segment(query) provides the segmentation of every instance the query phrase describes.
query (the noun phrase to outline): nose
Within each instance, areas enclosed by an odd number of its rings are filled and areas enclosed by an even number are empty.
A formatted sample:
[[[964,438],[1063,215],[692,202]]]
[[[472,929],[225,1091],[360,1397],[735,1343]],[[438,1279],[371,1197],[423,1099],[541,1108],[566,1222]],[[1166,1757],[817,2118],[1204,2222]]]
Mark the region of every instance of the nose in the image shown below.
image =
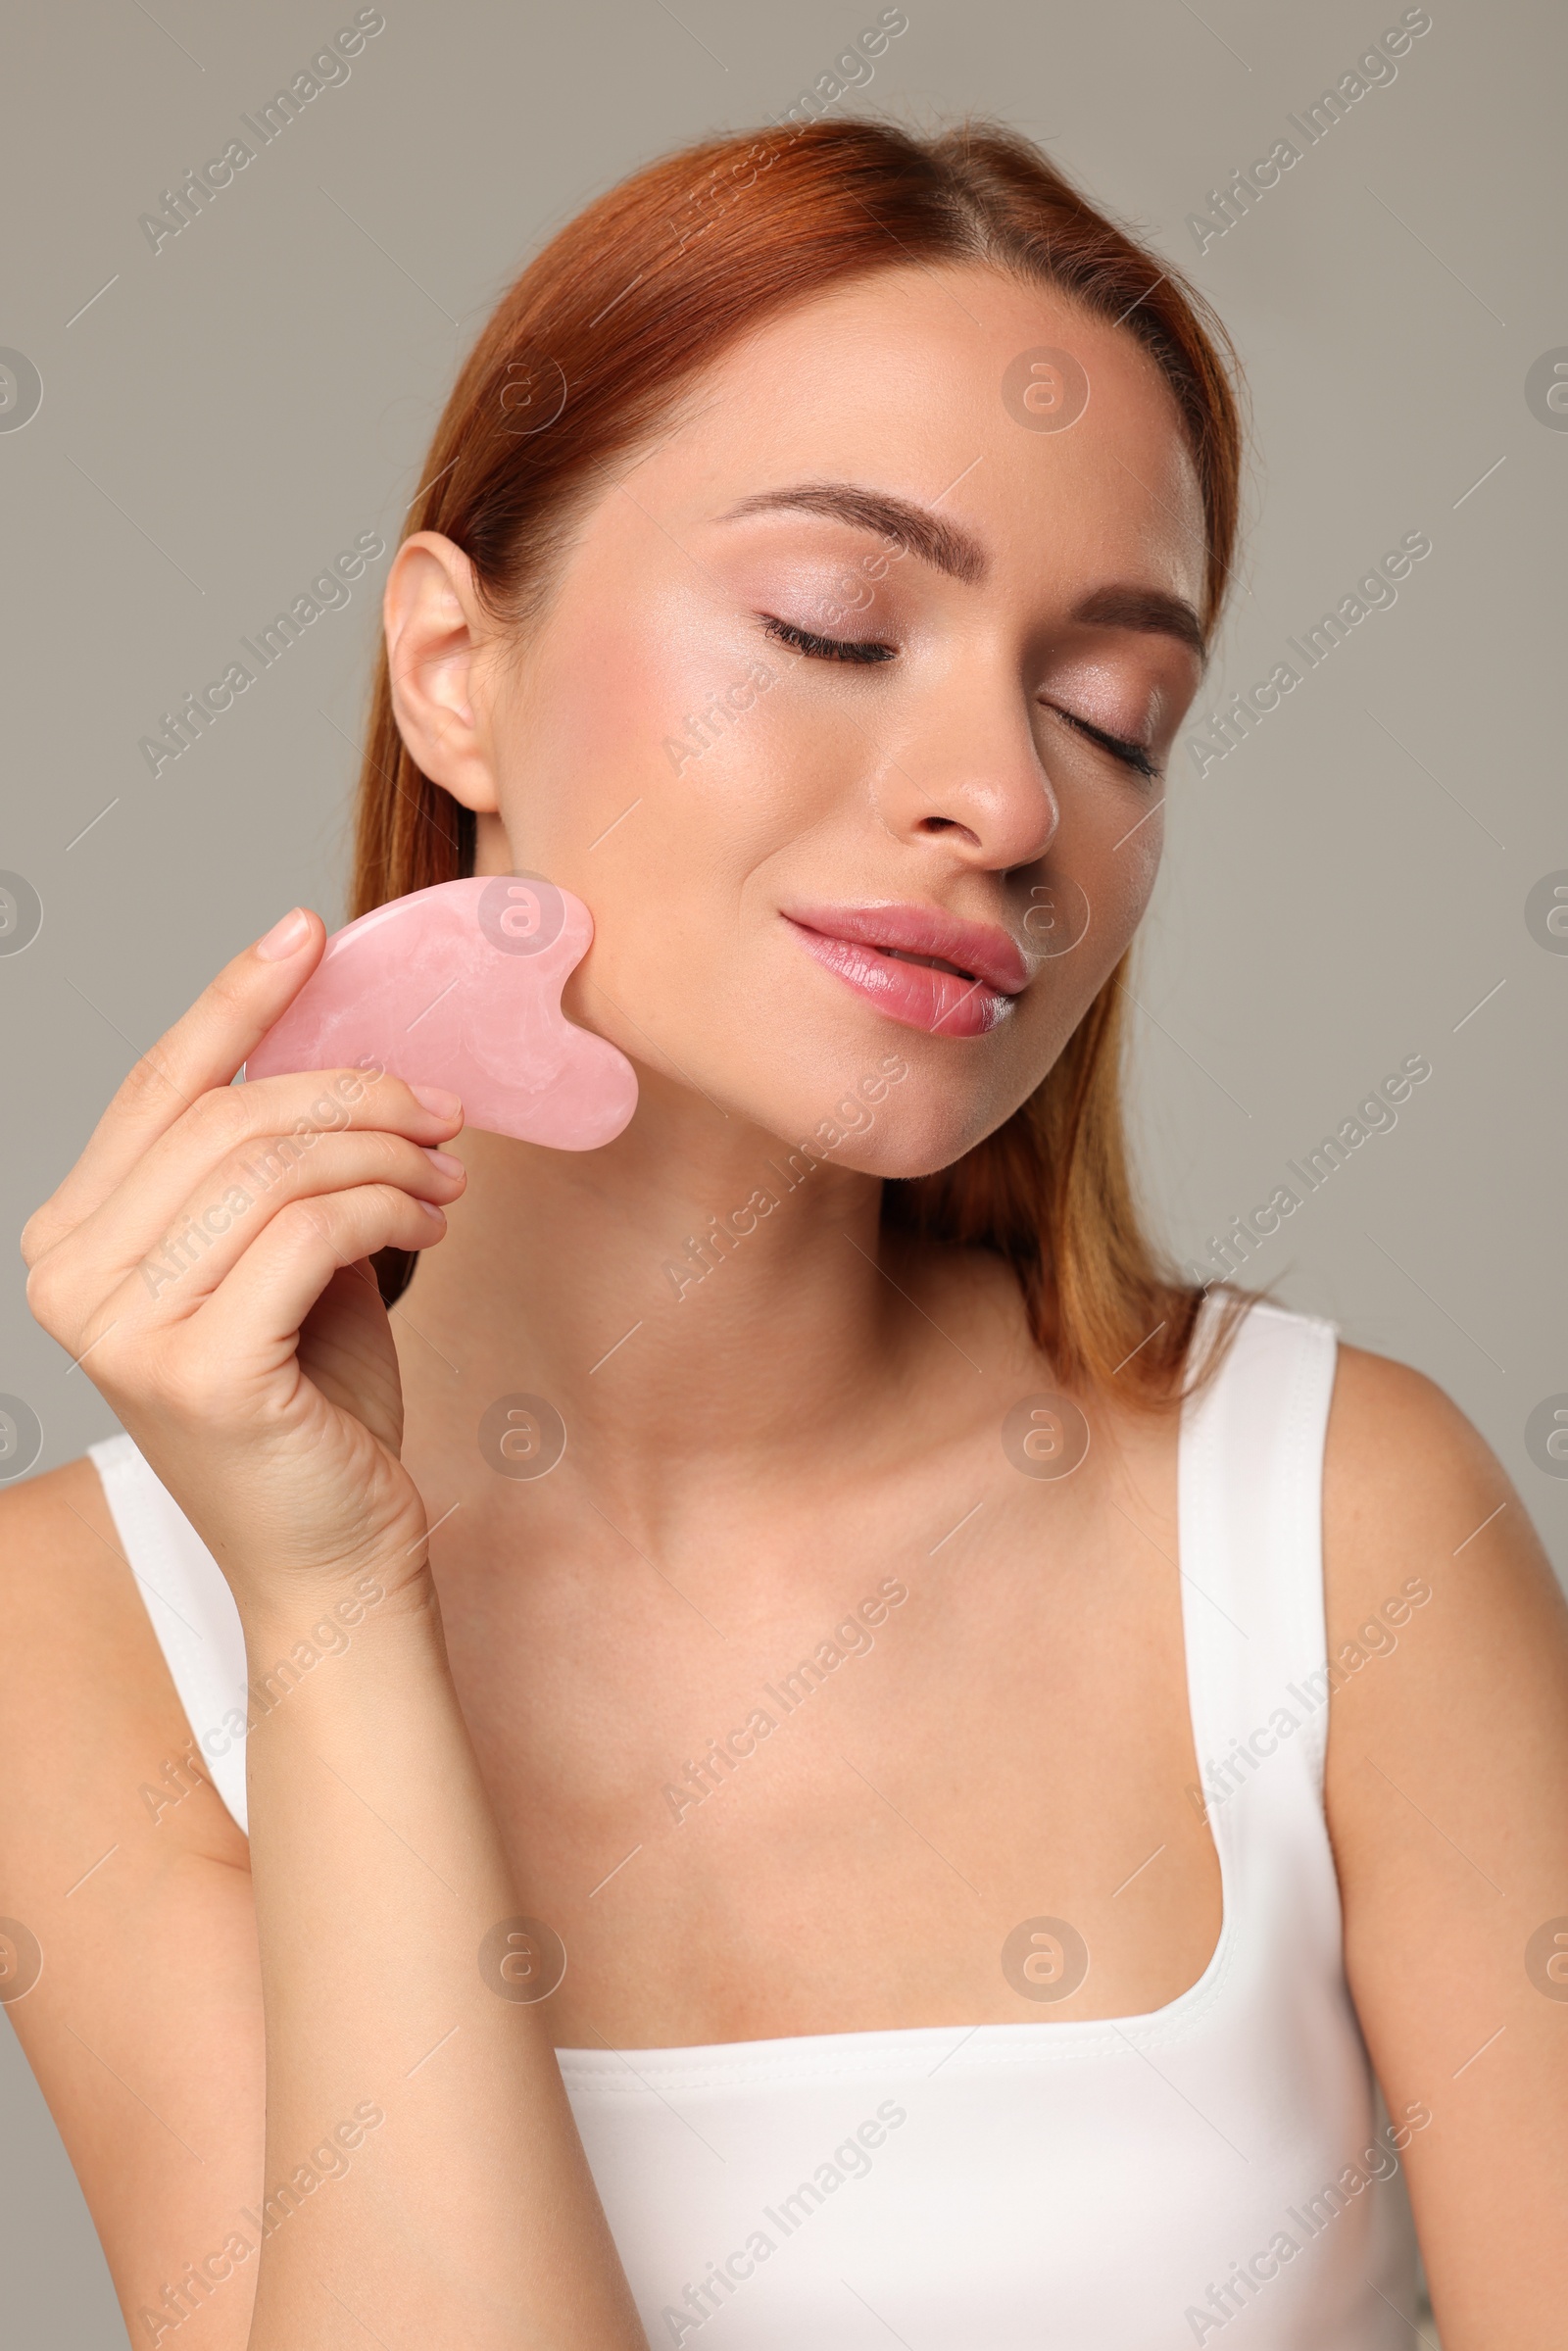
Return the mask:
[[[1015,681],[1006,688],[973,679],[966,691],[950,677],[882,759],[873,791],[878,813],[886,828],[908,846],[931,845],[963,866],[1006,872],[1034,863],[1046,856],[1059,829],[1060,811],[1056,791],[1041,762],[1034,733]]]

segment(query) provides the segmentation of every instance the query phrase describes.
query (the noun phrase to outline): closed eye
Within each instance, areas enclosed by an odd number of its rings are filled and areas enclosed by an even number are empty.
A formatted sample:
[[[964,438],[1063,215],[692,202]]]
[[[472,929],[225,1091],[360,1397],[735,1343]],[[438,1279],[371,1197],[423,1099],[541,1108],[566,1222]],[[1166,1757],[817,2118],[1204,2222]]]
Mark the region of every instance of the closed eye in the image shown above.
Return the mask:
[[[769,615],[762,615],[766,632],[778,641],[806,657],[866,664],[884,662],[895,658],[896,649],[876,641],[843,640],[816,635]]]
[[[878,641],[845,640],[821,636],[770,615],[762,615],[765,631],[777,641],[806,657],[863,664],[879,664],[895,659],[897,649]],[[1150,781],[1160,779],[1161,771],[1146,747],[1109,733],[1058,706],[1047,704],[1058,717]]]
[[[1055,714],[1076,730],[1107,751],[1120,761],[1132,768],[1149,780],[1159,780],[1161,771],[1146,747],[1108,733],[1077,715],[1053,704],[1046,704]]]

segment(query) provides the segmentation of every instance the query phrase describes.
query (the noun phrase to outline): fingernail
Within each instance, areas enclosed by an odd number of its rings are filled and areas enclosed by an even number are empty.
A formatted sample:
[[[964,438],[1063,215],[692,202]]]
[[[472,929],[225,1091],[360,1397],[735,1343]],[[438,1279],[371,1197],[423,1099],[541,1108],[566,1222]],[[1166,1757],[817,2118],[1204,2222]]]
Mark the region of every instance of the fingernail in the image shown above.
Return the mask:
[[[295,907],[255,943],[255,953],[264,960],[283,959],[295,953],[307,942],[310,929],[308,917],[303,907]]]
[[[449,1176],[459,1176],[466,1172],[464,1162],[455,1155],[432,1147],[421,1147],[433,1165],[442,1173]]]
[[[433,1203],[420,1200],[416,1202],[428,1215],[434,1219],[445,1222],[443,1211]]]
[[[422,1106],[445,1120],[456,1116],[461,1108],[461,1098],[456,1094],[442,1088],[411,1083],[410,1091]]]

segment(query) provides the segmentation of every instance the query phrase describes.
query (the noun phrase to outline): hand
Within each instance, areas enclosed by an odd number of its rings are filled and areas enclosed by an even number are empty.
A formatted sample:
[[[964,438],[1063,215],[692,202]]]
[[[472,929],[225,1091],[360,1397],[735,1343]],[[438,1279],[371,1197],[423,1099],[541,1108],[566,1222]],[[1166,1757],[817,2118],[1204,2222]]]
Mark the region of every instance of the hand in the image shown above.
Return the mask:
[[[402,1395],[391,1331],[368,1258],[383,1246],[417,1250],[444,1236],[442,1207],[466,1182],[459,1161],[431,1150],[463,1125],[459,1098],[362,1068],[275,1077],[232,1087],[237,1069],[315,971],[327,936],[318,915],[300,908],[228,964],[124,1080],[69,1176],[24,1229],[30,1310],[90,1376],[222,1567],[242,1610],[291,1615],[302,1586],[307,1605],[370,1562],[414,1584],[426,1572],[424,1503],[401,1463]]]

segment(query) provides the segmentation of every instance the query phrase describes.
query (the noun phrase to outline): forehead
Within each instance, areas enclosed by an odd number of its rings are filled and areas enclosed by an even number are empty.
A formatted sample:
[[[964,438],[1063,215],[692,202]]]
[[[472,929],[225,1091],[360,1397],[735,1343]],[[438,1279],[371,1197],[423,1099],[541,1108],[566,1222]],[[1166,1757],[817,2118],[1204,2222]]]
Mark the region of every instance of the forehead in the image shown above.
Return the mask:
[[[773,317],[715,361],[683,406],[681,426],[656,462],[677,503],[692,514],[757,488],[827,476],[891,492],[971,524],[995,554],[999,584],[1024,585],[1046,562],[1110,577],[1138,576],[1201,604],[1205,533],[1198,476],[1171,389],[1156,362],[1130,333],[1089,315],[1054,289],[1028,285],[988,267],[909,266],[848,281]]]

